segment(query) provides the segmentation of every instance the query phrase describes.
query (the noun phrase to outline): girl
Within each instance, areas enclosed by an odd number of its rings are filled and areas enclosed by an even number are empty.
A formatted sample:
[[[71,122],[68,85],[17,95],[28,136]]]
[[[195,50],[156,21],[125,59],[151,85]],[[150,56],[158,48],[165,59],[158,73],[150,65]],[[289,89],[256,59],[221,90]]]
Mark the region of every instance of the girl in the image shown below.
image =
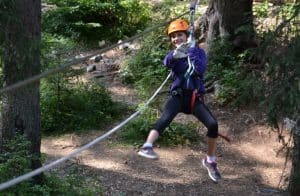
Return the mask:
[[[209,175],[212,180],[217,181],[222,178],[217,168],[215,153],[216,147],[216,140],[218,136],[218,125],[216,120],[203,101],[203,96],[205,92],[204,81],[204,73],[206,69],[206,56],[204,51],[190,42],[188,42],[188,33],[189,25],[184,19],[178,19],[170,23],[167,32],[171,42],[175,49],[169,52],[166,56],[163,62],[166,67],[172,70],[173,76],[173,82],[170,90],[171,96],[166,103],[163,113],[150,132],[145,143],[138,153],[140,156],[151,159],[157,159],[158,155],[153,150],[153,144],[175,117],[180,112],[187,114],[192,114],[207,127],[208,147],[207,156],[202,161],[203,166],[207,169]]]

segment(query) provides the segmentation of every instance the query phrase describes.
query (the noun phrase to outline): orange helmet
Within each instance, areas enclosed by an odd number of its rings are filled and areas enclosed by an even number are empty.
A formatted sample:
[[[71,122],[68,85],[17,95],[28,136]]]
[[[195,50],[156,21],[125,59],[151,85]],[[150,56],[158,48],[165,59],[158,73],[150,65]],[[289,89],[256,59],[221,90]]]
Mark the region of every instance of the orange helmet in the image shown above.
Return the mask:
[[[169,26],[167,30],[167,34],[169,35],[174,32],[181,31],[187,31],[189,29],[189,25],[188,25],[187,21],[186,21],[182,19],[178,19],[173,21],[172,21]]]

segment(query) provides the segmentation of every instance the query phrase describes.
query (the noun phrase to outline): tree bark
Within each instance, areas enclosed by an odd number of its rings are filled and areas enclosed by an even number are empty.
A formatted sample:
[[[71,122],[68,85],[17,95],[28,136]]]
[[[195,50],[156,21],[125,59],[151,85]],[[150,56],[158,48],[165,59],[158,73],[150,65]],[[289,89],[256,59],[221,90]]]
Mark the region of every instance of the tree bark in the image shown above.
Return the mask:
[[[209,51],[215,39],[219,38],[226,39],[233,43],[236,49],[243,50],[247,48],[255,46],[255,33],[253,25],[253,17],[252,8],[253,0],[233,0],[229,1],[219,0],[210,0],[208,3],[208,7],[204,15],[198,19],[196,23],[199,27],[196,31],[196,35],[202,40],[206,40],[208,51]]]
[[[4,55],[3,59],[4,63],[3,67],[4,83],[4,87],[5,87],[28,78],[32,76],[40,73],[40,54],[41,32],[41,0],[16,0],[14,1],[7,1],[6,11],[10,14],[10,20],[1,23],[4,28]],[[41,134],[40,131],[40,100],[39,81],[13,91],[8,92],[2,95],[2,140],[11,140],[16,133],[25,134],[31,143],[30,152],[35,156],[32,160],[32,170],[41,166],[40,157]]]
[[[293,136],[294,142],[294,144],[292,158],[292,166],[290,178],[289,183],[289,192],[291,196],[296,196],[300,195],[300,119],[299,117],[296,123],[296,128],[295,126]]]

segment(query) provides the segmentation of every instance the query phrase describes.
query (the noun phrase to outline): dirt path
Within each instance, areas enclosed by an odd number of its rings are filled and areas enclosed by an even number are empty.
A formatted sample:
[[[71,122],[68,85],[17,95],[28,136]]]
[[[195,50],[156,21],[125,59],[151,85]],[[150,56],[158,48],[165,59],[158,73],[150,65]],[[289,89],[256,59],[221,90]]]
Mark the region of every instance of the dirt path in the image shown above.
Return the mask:
[[[206,150],[205,137],[206,131],[201,125],[199,133],[203,139],[198,145],[191,147],[167,147],[155,148],[161,159],[153,161],[142,158],[137,155],[137,149],[132,146],[122,146],[117,143],[117,134],[98,144],[57,168],[53,169],[62,175],[67,175],[74,166],[79,167],[82,175],[97,185],[104,186],[106,195],[114,196],[119,195],[196,195],[267,195],[283,195],[278,186],[284,166],[285,158],[283,154],[276,155],[282,145],[276,140],[277,135],[265,124],[264,115],[254,110],[233,110],[229,108],[223,108],[214,103],[212,98],[208,96],[207,103],[219,121],[220,131],[230,136],[233,141],[229,144],[222,140],[218,140],[218,161],[223,180],[216,184],[209,179],[207,172],[201,165],[201,160],[205,155]],[[70,134],[64,136],[43,138],[42,143],[42,152],[48,155],[48,161],[54,160],[68,154],[74,150],[101,135],[111,128],[104,130],[92,131],[87,134],[78,135]],[[120,101],[125,100],[130,104],[136,104],[139,100],[134,99],[134,90],[122,84],[117,76],[113,75],[104,79],[114,98]],[[288,179],[290,167],[289,162],[283,176],[280,188],[285,188]],[[195,121],[194,117],[179,115],[176,120],[188,120]]]

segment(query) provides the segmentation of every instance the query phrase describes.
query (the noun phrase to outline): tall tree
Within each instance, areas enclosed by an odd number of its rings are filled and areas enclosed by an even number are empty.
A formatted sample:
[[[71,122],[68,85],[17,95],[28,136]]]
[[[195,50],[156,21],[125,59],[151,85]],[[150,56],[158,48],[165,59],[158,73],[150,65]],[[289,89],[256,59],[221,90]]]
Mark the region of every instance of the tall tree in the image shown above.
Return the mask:
[[[204,15],[196,21],[196,27],[200,25],[200,28],[197,28],[196,35],[200,36],[200,39],[204,38],[206,41],[208,49],[208,53],[211,47],[214,40],[220,37],[229,41],[232,42],[236,49],[242,50],[251,47],[255,45],[254,36],[255,38],[255,33],[253,25],[253,19],[252,8],[253,0],[232,0],[228,1],[220,0],[208,0],[208,7]]]
[[[291,196],[295,196],[300,194],[300,118],[298,118],[296,122],[296,125],[293,131],[294,144],[292,158],[292,166],[290,179],[289,184],[289,194],[290,192]]]
[[[0,4],[2,12],[0,21],[3,48],[3,75],[4,87],[5,87],[40,73],[40,54],[41,32],[41,0],[3,0]],[[36,82],[13,91],[10,91],[1,95],[2,103],[2,140],[11,140],[17,132],[25,135],[31,143],[29,151],[34,155],[31,162],[32,170],[41,166],[40,157],[41,134],[40,131],[40,99],[39,82]]]

